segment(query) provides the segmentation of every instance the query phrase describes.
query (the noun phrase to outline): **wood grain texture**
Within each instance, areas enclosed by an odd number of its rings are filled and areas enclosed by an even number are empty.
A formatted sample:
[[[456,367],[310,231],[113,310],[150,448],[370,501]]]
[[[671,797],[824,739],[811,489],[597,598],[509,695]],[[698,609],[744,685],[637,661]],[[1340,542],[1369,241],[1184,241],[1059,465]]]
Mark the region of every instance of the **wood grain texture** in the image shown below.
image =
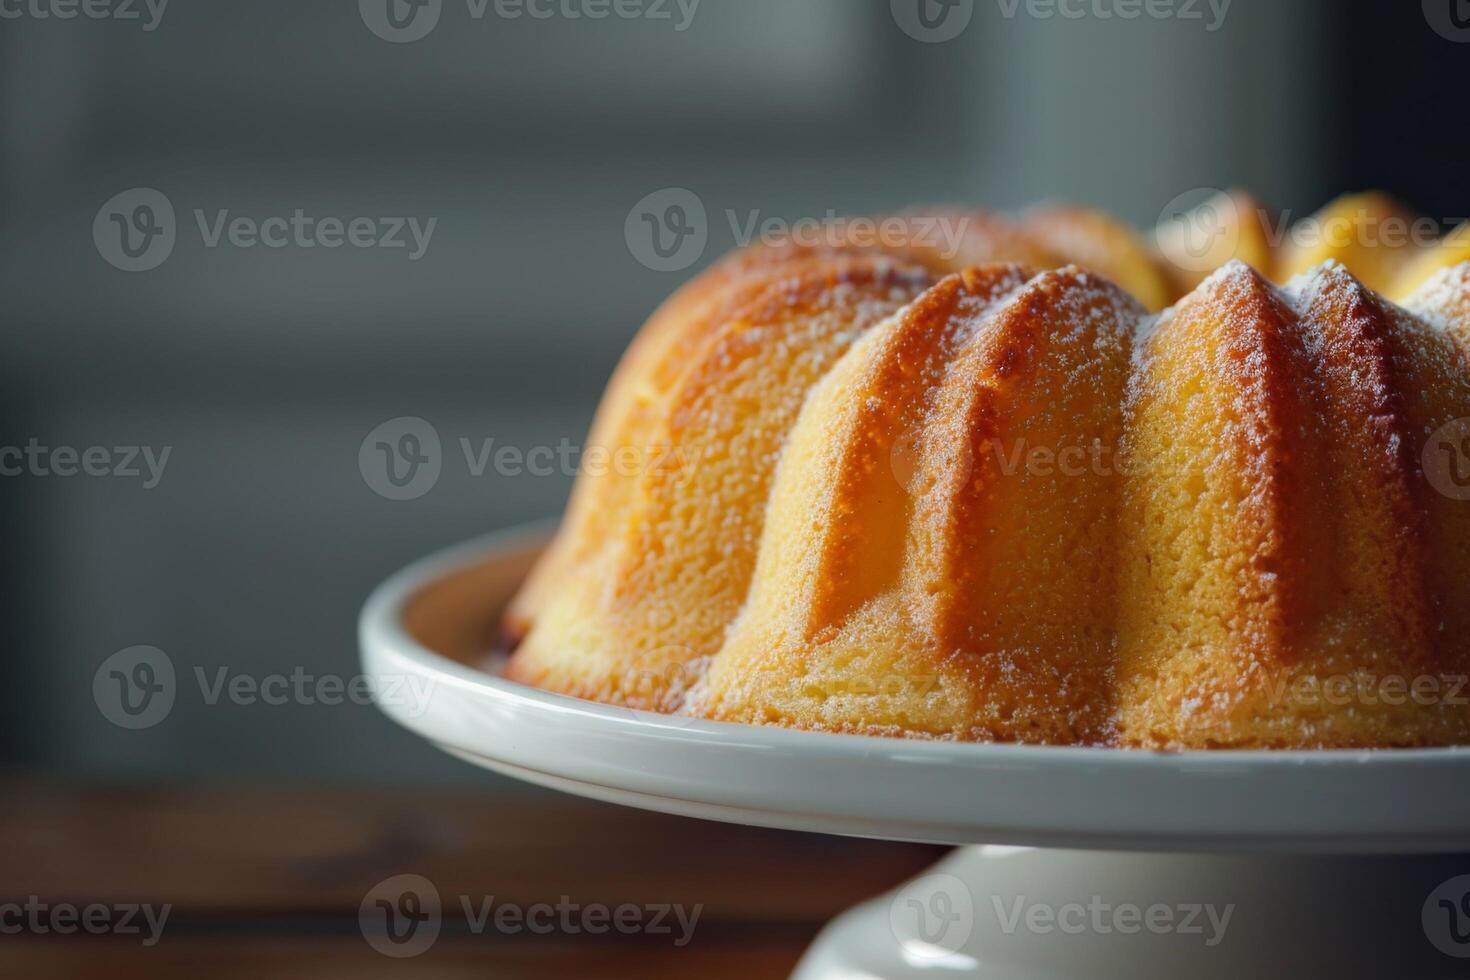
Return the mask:
[[[135,937],[0,935],[0,976],[134,977],[470,977],[625,976],[784,977],[821,926],[838,911],[894,885],[936,860],[943,849],[760,830],[671,817],[540,793],[510,797],[444,792],[400,793],[303,788],[218,786],[99,788],[29,782],[6,784],[0,822],[0,902],[172,904],[161,942],[145,949]],[[459,897],[527,907],[536,903],[702,905],[702,912],[688,945],[675,947],[671,936],[503,933],[467,927]],[[390,960],[371,949],[359,933],[357,908],[371,887],[389,876],[410,873],[432,880],[445,905],[443,933],[431,949],[412,960]]]

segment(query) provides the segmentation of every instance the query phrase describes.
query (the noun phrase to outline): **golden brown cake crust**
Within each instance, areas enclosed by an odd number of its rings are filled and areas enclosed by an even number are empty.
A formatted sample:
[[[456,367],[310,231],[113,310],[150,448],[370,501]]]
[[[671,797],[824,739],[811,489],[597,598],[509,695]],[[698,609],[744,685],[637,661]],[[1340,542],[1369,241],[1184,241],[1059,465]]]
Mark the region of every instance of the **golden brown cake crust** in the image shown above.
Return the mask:
[[[783,442],[808,390],[867,328],[917,298],[933,281],[926,270],[887,259],[831,255],[781,259],[753,278],[736,275],[703,318],[669,330],[658,352],[688,350],[649,361],[668,368],[652,385],[648,371],[620,374],[618,383],[630,386],[609,396],[614,423],[605,428],[600,418],[593,437],[632,449],[635,465],[585,482],[585,509],[574,513],[576,531],[544,557],[534,605],[520,607],[530,626],[507,670],[512,678],[570,694],[656,710],[676,710],[745,598],[761,535],[766,497]]]
[[[1444,453],[1470,434],[1470,262],[1419,277],[1401,309],[1333,260],[1282,286],[1240,262],[1230,262],[1157,317],[1147,313],[1175,279],[1103,215],[1054,207],[1015,221],[974,211],[961,252],[943,255],[917,243],[896,248],[764,246],[729,257],[671,297],[634,342],[610,385],[588,442],[642,458],[634,470],[581,474],[563,529],[506,618],[519,646],[508,667],[512,679],[610,703],[733,721],[865,734],[1171,749],[1385,747],[1470,743],[1470,494],[1445,483]],[[1143,303],[1096,272],[1107,264],[1153,291]],[[1404,280],[1403,255],[1368,263],[1379,282]],[[1024,264],[952,265],[959,254]],[[1051,268],[1066,253],[1094,267]],[[650,465],[652,448],[678,465]]]

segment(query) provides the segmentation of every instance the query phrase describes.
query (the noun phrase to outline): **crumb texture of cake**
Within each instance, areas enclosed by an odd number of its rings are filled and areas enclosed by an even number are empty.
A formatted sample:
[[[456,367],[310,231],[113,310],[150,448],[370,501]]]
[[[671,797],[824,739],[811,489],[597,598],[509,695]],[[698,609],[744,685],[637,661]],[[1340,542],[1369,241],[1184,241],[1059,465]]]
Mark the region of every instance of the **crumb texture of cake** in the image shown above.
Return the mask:
[[[1011,217],[973,211],[956,251],[922,242],[755,246],[726,258],[672,296],[637,336],[610,383],[587,443],[608,466],[583,466],[561,529],[506,615],[510,679],[566,694],[655,712],[820,731],[924,738],[1165,749],[1386,748],[1470,743],[1470,262],[1451,238],[1413,254],[1277,254],[1247,194],[1232,192],[1233,236],[1212,273],[1193,275],[1118,221],[1091,210],[1051,204]],[[1385,196],[1336,201],[1325,214],[1348,221],[1406,214]]]
[[[884,258],[791,255],[750,262],[749,267],[717,270],[713,284],[696,283],[672,299],[628,354],[594,424],[589,446],[602,447],[610,465],[580,477],[563,531],[512,608],[507,626],[530,629],[508,668],[512,678],[574,695],[660,711],[677,709],[746,598],[764,523],[765,506],[778,458],[807,392],[866,330],[919,297],[933,281],[928,271]]]

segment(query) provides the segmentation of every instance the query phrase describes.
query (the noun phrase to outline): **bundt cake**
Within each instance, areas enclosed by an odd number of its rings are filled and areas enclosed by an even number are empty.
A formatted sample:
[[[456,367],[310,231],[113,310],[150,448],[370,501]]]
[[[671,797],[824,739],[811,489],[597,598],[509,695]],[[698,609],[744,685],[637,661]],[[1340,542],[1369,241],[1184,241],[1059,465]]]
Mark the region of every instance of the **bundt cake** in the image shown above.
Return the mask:
[[[1306,748],[1418,746],[1470,743],[1470,338],[1470,262],[1453,240],[1404,262],[1345,251],[1278,286],[1270,278],[1299,261],[1246,228],[1260,220],[1240,210],[1224,265],[1199,279],[1105,214],[1051,205],[1013,218],[977,214],[954,256],[927,247],[760,246],[731,255],[675,294],[640,332],[611,382],[588,441],[627,463],[580,474],[562,528],[506,615],[510,679],[571,695],[664,713],[826,731],[950,739],[1159,748]],[[1390,291],[1416,281],[1400,307],[1371,289],[1353,265]]]

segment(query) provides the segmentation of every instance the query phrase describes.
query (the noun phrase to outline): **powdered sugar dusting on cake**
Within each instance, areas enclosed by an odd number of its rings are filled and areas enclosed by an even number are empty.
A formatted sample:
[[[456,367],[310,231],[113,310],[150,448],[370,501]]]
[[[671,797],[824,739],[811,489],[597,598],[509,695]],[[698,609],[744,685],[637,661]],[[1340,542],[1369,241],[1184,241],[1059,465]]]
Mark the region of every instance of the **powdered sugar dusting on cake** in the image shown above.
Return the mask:
[[[750,259],[727,300],[714,293],[700,330],[662,359],[671,370],[643,380],[638,418],[707,449],[685,486],[645,475],[614,513],[625,570],[588,566],[611,605],[576,609],[579,628],[557,651],[595,635],[597,662],[624,656],[639,670],[670,641],[690,650],[670,697],[693,675],[713,717],[837,730],[930,737],[1182,745],[1304,745],[1440,738],[1416,713],[1392,717],[1365,706],[1319,716],[1261,698],[1282,665],[1348,673],[1362,665],[1361,647],[1410,635],[1421,605],[1431,605],[1433,632],[1461,651],[1470,628],[1452,588],[1425,599],[1417,546],[1435,535],[1464,551],[1470,530],[1448,522],[1421,534],[1416,466],[1427,433],[1451,414],[1470,415],[1458,351],[1444,332],[1470,334],[1470,266],[1432,278],[1405,312],[1366,289],[1335,261],[1300,275],[1283,291],[1239,261],[1224,264],[1178,306],[1151,317],[1104,277],[1135,269],[1070,224],[1055,238],[1099,260],[1033,275],[994,265],[931,281],[982,254],[1008,251],[1034,230],[971,216],[959,258],[920,248],[810,250]],[[1058,452],[1133,440],[1142,466],[1058,468]],[[771,578],[759,603],[740,589],[757,546]],[[1350,582],[1339,568],[1355,560],[1372,572]],[[687,619],[720,627],[665,636]],[[1376,718],[1392,727],[1385,738],[1357,722]],[[1170,561],[1176,566],[1167,596],[1158,586]],[[1051,450],[1031,470],[1029,448]],[[705,669],[722,670],[719,683],[706,687]],[[1118,609],[1147,610],[1127,624]]]
[[[1470,330],[1470,261],[1435,272],[1405,303],[1414,312],[1437,329],[1444,331],[1457,327]]]
[[[1319,265],[1294,277],[1283,286],[1283,294],[1298,308],[1309,304],[1313,298],[1332,285],[1352,278],[1351,273],[1342,263],[1335,259],[1328,259]]]

